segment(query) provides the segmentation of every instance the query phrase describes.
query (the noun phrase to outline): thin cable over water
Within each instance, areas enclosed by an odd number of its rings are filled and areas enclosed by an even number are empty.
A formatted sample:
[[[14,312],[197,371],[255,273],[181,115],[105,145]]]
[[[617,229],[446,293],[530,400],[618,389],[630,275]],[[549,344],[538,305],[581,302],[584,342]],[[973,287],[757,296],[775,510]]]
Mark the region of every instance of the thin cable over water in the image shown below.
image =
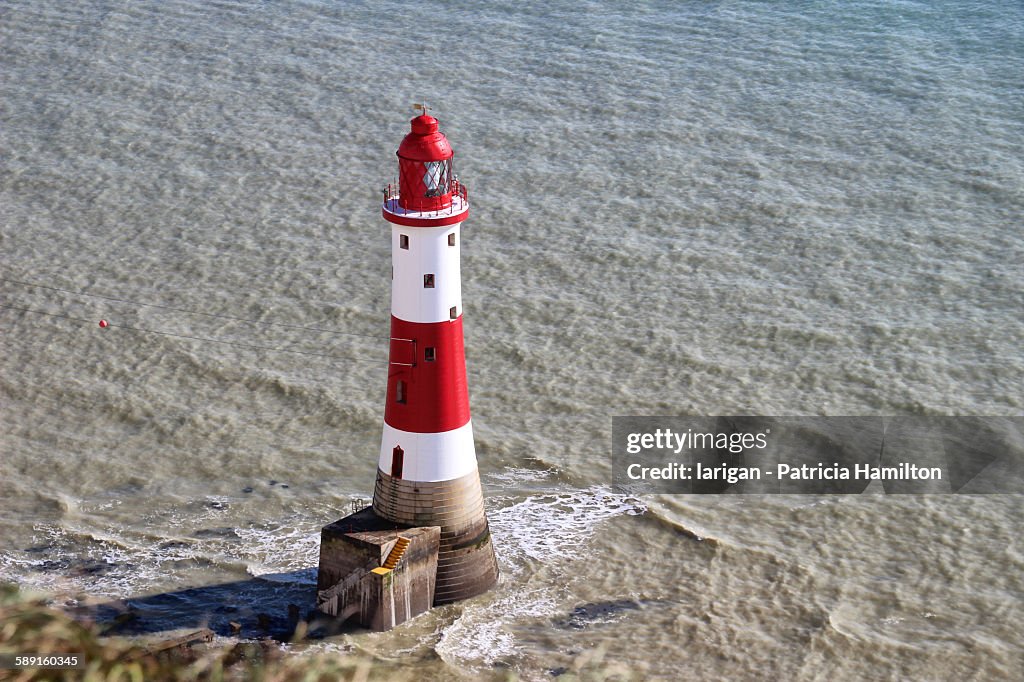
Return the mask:
[[[292,329],[376,339],[389,339],[389,336],[368,334],[332,329],[327,329],[286,323],[261,321],[229,315],[199,311],[161,304],[150,303],[81,291],[75,291],[47,285],[38,284],[5,278],[0,278],[0,282],[10,283],[22,286],[49,290],[73,295],[90,297],[132,305],[155,308],[196,315],[241,322],[257,326],[274,326]]]
[[[375,361],[362,358],[342,356],[290,349],[277,348],[213,338],[187,335],[110,323],[108,321],[107,327],[142,333],[153,334],[182,339],[215,343],[253,350],[258,350],[282,353],[286,353],[325,358],[350,362],[363,362],[371,364],[387,365],[389,363],[382,361]],[[61,313],[53,313],[15,306],[0,304],[0,308],[22,311],[23,312],[43,315],[91,324],[95,324],[96,320],[91,320]]]

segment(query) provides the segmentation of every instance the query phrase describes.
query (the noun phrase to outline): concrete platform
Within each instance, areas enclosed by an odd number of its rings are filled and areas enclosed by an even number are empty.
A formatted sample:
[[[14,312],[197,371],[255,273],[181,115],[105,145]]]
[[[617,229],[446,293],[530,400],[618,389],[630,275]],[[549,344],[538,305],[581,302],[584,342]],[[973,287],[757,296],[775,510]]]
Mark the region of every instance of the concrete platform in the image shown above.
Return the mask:
[[[387,630],[429,609],[434,604],[441,534],[440,526],[408,526],[392,522],[377,515],[370,506],[324,527],[322,531],[318,577],[317,608],[323,613],[345,620],[355,617],[362,626],[379,631]]]

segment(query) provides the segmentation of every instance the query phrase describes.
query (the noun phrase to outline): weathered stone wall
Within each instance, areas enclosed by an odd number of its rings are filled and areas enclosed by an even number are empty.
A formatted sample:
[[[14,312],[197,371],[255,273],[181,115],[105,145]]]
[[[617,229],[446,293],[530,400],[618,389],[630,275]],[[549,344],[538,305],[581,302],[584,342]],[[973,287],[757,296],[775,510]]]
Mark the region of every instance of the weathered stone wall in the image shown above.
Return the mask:
[[[489,590],[497,581],[498,569],[483,505],[482,491],[478,472],[451,481],[433,482],[419,482],[396,479],[378,470],[372,509],[381,517],[394,522],[409,525],[435,525],[441,528],[437,581],[434,603],[441,604],[471,597]]]
[[[320,611],[343,620],[355,617],[362,626],[377,630],[387,630],[429,609],[434,604],[441,532],[439,526],[409,527],[381,518],[369,507],[323,528],[318,576],[317,606]],[[409,544],[394,569],[381,568],[400,537],[408,538]]]

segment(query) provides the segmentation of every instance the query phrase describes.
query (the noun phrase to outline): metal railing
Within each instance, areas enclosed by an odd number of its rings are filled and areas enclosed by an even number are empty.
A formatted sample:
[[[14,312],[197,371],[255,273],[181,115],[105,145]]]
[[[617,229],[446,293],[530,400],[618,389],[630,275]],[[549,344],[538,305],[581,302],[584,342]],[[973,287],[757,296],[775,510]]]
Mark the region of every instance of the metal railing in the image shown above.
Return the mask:
[[[446,208],[424,211],[421,213],[439,216],[455,214],[455,204],[454,200],[456,197],[461,199],[464,207],[468,202],[468,187],[455,178],[451,183],[450,189],[453,202]],[[390,183],[382,190],[384,207],[390,212],[396,213],[400,210],[399,201],[400,193],[398,183]]]

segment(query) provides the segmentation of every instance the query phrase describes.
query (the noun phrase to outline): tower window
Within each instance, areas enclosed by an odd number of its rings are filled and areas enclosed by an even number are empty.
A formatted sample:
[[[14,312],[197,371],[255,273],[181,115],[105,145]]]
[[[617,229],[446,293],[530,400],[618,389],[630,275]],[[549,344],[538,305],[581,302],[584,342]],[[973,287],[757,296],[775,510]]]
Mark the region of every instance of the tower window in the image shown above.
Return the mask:
[[[434,274],[424,274],[424,288],[434,288],[435,284],[434,283]]]
[[[395,399],[396,403],[406,404],[407,400],[405,382],[401,380],[396,381]]]
[[[456,244],[456,237],[454,232],[453,232],[448,235],[448,245],[453,248]]]
[[[408,250],[409,248],[409,239],[408,235],[400,235],[400,248]]]
[[[453,305],[450,309],[450,319],[455,320],[457,317],[457,307]]]
[[[424,347],[424,361],[431,362],[435,361],[436,356],[436,352],[434,347]]]

